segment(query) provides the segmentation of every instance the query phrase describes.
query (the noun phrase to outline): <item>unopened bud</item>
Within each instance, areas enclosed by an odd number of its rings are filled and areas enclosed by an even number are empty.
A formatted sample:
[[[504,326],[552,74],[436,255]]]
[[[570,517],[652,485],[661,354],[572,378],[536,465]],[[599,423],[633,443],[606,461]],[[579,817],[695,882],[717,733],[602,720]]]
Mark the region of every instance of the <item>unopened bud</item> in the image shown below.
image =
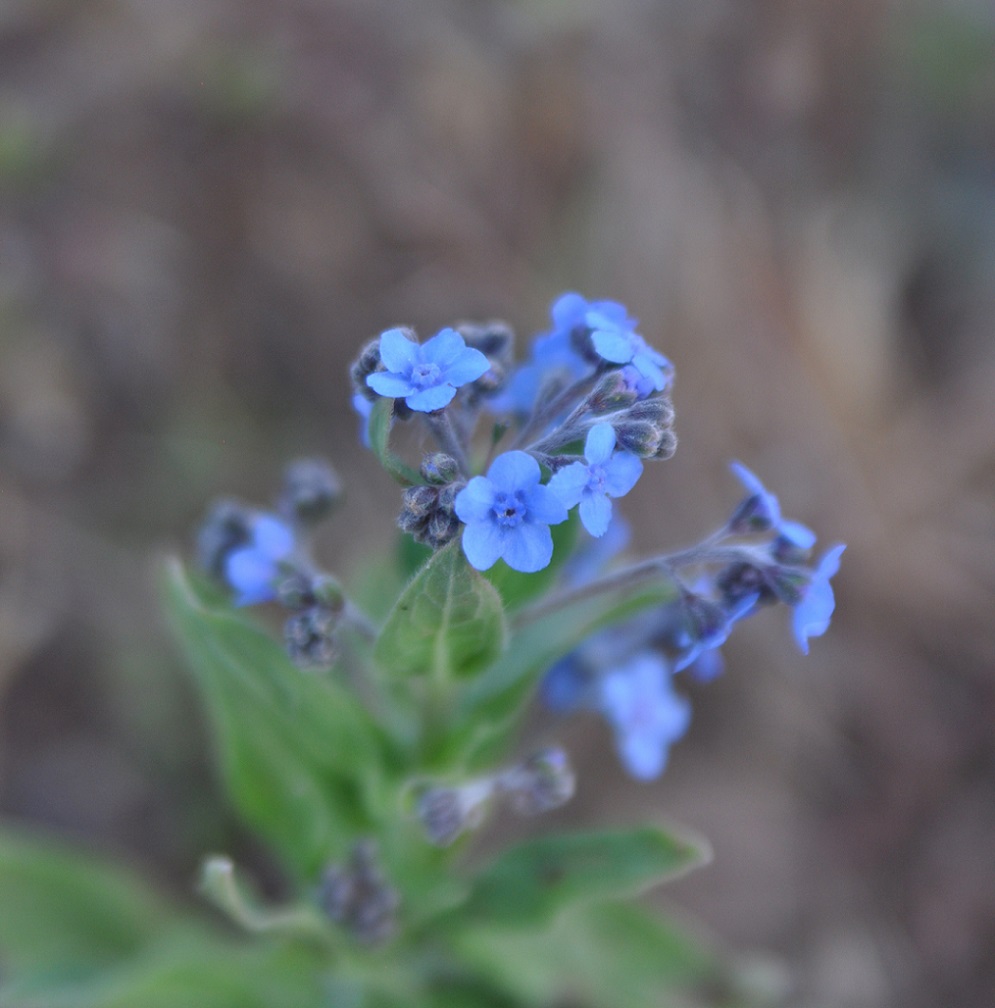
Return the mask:
[[[438,846],[449,846],[464,832],[477,828],[482,822],[487,802],[494,791],[494,784],[488,780],[481,780],[454,787],[430,787],[422,791],[416,800],[415,813],[430,842]]]
[[[629,384],[620,370],[613,370],[606,374],[595,387],[588,397],[585,406],[586,410],[595,414],[601,414],[621,410],[630,407],[637,402],[638,394]]]
[[[619,449],[628,451],[640,457],[647,458],[653,457],[660,448],[664,437],[664,430],[652,422],[639,420],[634,421],[626,420],[615,425],[616,444]]]
[[[425,456],[420,467],[420,473],[427,483],[438,485],[448,484],[457,478],[460,473],[458,462],[451,456],[442,452],[434,452]]]
[[[376,846],[370,839],[356,844],[347,863],[343,865],[331,865],[325,870],[318,893],[319,904],[329,918],[349,931],[356,940],[364,944],[379,944],[388,939],[396,929],[396,916],[400,901],[398,891],[389,884],[379,865]]]
[[[366,378],[381,368],[381,361],[379,345],[379,336],[364,345],[359,355],[350,367],[350,378],[353,391],[373,403],[377,398],[377,394],[366,384]]]
[[[284,632],[285,646],[292,661],[302,669],[329,669],[338,657],[334,634],[339,622],[337,614],[319,604],[292,615],[285,623]]]
[[[284,484],[281,496],[281,509],[301,522],[312,524],[324,518],[342,498],[341,482],[331,465],[321,459],[300,459],[288,466],[284,475]]]
[[[566,803],[575,793],[576,780],[566,754],[561,748],[550,747],[535,753],[520,765],[502,774],[499,779],[499,787],[509,795],[516,811],[525,815],[533,815],[550,811]]]

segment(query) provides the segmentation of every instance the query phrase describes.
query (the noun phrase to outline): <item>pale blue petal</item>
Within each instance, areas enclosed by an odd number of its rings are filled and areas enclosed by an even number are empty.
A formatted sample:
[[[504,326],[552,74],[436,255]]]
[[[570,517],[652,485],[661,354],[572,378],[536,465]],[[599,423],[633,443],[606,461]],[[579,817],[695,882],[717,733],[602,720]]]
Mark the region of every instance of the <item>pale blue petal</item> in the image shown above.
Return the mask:
[[[778,525],[778,534],[794,546],[803,550],[810,550],[814,545],[818,536],[810,529],[801,523],[785,519]]]
[[[616,735],[616,741],[619,755],[625,767],[631,776],[639,780],[648,781],[656,778],[665,770],[668,754],[668,743],[654,734],[645,732]]]
[[[612,505],[608,497],[602,493],[588,493],[582,499],[579,506],[579,512],[582,523],[589,533],[597,538],[604,535],[608,528],[611,519]]]
[[[471,522],[465,526],[462,541],[463,551],[469,563],[478,570],[487,570],[500,558],[506,547],[506,531],[489,520]]]
[[[283,522],[268,515],[260,515],[253,524],[252,529],[253,543],[261,554],[274,560],[281,560],[290,554],[294,547],[294,535],[290,528]]]
[[[638,457],[628,452],[618,452],[605,467],[605,490],[610,497],[621,497],[628,493],[639,479],[643,471],[643,464]]]
[[[560,296],[553,304],[551,310],[551,316],[557,329],[569,330],[582,323],[584,315],[588,308],[588,301],[576,292],[567,292]]]
[[[246,547],[234,551],[229,555],[225,563],[225,576],[228,583],[236,592],[235,604],[242,606],[257,604],[272,600],[274,596],[273,583],[276,573],[276,567],[272,560],[259,552],[255,547]]]
[[[568,516],[568,507],[556,493],[547,486],[537,484],[531,490],[526,492],[525,501],[528,521],[542,523],[549,525],[558,524],[566,520]]]
[[[585,459],[592,465],[599,465],[605,462],[610,458],[616,442],[616,438],[613,426],[605,421],[594,425],[589,429],[585,443]]]
[[[454,504],[455,513],[460,520],[467,523],[489,519],[494,500],[494,488],[489,480],[481,476],[476,476],[469,481],[464,489],[457,494]]]
[[[432,412],[443,408],[451,402],[457,391],[452,385],[442,384],[424,389],[406,397],[405,402],[410,409],[420,412]]]
[[[668,385],[668,377],[662,369],[644,352],[638,352],[631,356],[631,361],[634,367],[646,378],[652,382],[655,390],[662,391]]]
[[[375,372],[367,377],[366,384],[379,395],[390,398],[402,398],[414,392],[416,388],[408,379],[399,374],[390,372]]]
[[[802,601],[793,610],[793,629],[797,644],[804,654],[808,654],[808,639],[825,633],[829,626],[835,607],[835,598],[829,579],[838,571],[840,557],[846,547],[842,544],[838,544],[827,551],[820,561]]]
[[[615,363],[627,363],[633,359],[633,352],[631,341],[625,336],[614,330],[601,330],[592,333],[592,341],[597,352],[603,359]]]
[[[401,373],[408,372],[419,360],[419,346],[406,337],[405,330],[394,328],[381,333],[379,344],[380,358],[388,371]]]
[[[507,492],[528,488],[538,483],[541,477],[541,471],[538,463],[530,454],[515,450],[500,454],[492,463],[488,470],[487,477],[494,485],[496,490]]]
[[[583,491],[586,487],[589,477],[588,467],[580,462],[575,462],[554,474],[548,483],[548,489],[557,496],[562,503],[568,508],[572,508],[579,503]]]
[[[446,366],[444,372],[444,378],[446,382],[458,387],[480,378],[490,367],[490,363],[485,355],[480,351],[473,348],[464,348],[451,363]]]
[[[512,569],[526,573],[531,573],[547,567],[551,559],[553,550],[552,536],[547,525],[524,522],[508,531],[503,554],[505,561]]]
[[[767,495],[768,492],[763,484],[757,476],[738,460],[734,460],[729,463],[729,467],[750,495]]]
[[[444,328],[422,345],[421,352],[421,360],[425,363],[434,363],[443,368],[454,361],[461,351],[466,349],[465,340],[459,332],[452,328]]]
[[[596,321],[598,315],[606,321],[610,327],[624,328],[631,330],[638,324],[638,320],[629,318],[627,308],[620,303],[608,300],[590,302],[588,306],[587,320],[589,325],[592,329],[602,327]]]

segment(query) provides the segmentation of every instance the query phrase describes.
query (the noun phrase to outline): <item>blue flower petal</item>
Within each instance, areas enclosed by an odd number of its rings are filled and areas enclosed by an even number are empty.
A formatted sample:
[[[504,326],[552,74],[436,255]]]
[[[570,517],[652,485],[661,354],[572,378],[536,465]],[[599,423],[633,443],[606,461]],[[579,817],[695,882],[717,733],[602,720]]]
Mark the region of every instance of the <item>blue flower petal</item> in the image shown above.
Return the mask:
[[[465,526],[462,541],[463,551],[469,563],[478,570],[488,570],[505,552],[507,532],[491,521],[473,521]]]
[[[441,330],[422,345],[420,358],[423,363],[434,363],[442,367],[451,364],[466,347],[465,341],[462,335],[454,329],[448,327]]]
[[[487,477],[499,490],[509,492],[530,487],[538,483],[541,477],[541,471],[538,463],[530,454],[515,450],[500,454],[492,463],[488,470]]]
[[[530,522],[536,522],[549,525],[558,524],[566,520],[568,516],[568,508],[559,496],[547,486],[537,485],[530,490],[526,492],[525,501],[528,514],[526,519]]]
[[[587,493],[580,502],[579,511],[581,520],[585,528],[592,536],[599,537],[606,533],[611,519],[612,505],[610,500],[606,495],[599,493]]]
[[[489,520],[494,500],[494,488],[491,481],[480,475],[472,478],[462,490],[457,494],[454,504],[455,513],[460,520],[466,523]]]
[[[618,452],[605,467],[605,492],[612,497],[621,497],[628,493],[639,479],[643,471],[643,464],[638,457],[628,452]]]
[[[795,521],[783,519],[778,526],[778,534],[793,546],[802,550],[808,550],[813,547],[817,539],[816,533],[801,523]]]
[[[588,306],[586,299],[576,292],[566,292],[555,301],[551,308],[551,316],[557,329],[568,331],[578,325],[583,323]]]
[[[599,465],[605,463],[610,458],[616,442],[616,436],[613,426],[606,422],[601,422],[592,426],[589,430],[586,438],[584,451],[587,462],[592,465]]]
[[[825,633],[829,626],[835,607],[835,598],[829,579],[838,572],[840,558],[846,547],[842,544],[837,544],[828,550],[821,559],[816,569],[801,601],[793,610],[793,629],[797,644],[804,654],[809,654],[808,639]]]
[[[602,358],[610,362],[622,364],[630,362],[633,356],[631,340],[624,335],[614,330],[599,330],[592,333],[592,341],[597,352]]]
[[[449,404],[456,394],[456,389],[450,384],[441,384],[423,389],[405,397],[405,403],[412,410],[429,413],[443,408]]]
[[[551,477],[548,487],[568,509],[577,505],[581,499],[582,494],[587,485],[589,477],[588,467],[580,462],[575,462],[560,470]]]
[[[394,328],[386,331],[380,335],[379,346],[380,358],[388,371],[398,373],[404,373],[410,370],[419,360],[419,346],[406,337],[404,329]]]
[[[274,596],[273,583],[277,572],[275,562],[261,553],[253,545],[233,551],[225,560],[225,579],[236,593],[235,604],[241,606],[258,604],[272,600]]]
[[[464,385],[479,378],[489,370],[490,364],[487,357],[479,350],[465,347],[446,367],[444,373],[445,381],[457,387]]]
[[[651,382],[656,391],[661,391],[666,388],[669,382],[669,376],[646,352],[637,352],[632,355],[631,362],[638,372]]]
[[[252,534],[253,544],[260,553],[274,560],[281,560],[288,556],[294,549],[294,535],[290,527],[275,517],[263,514],[258,516],[255,520],[252,527]]]
[[[521,572],[531,573],[547,567],[551,559],[553,550],[552,537],[548,526],[543,524],[532,524],[524,522],[507,533],[503,557],[510,568]]]
[[[398,374],[389,372],[375,372],[366,378],[367,385],[375,391],[378,395],[390,398],[402,398],[413,393],[415,388],[410,380]]]

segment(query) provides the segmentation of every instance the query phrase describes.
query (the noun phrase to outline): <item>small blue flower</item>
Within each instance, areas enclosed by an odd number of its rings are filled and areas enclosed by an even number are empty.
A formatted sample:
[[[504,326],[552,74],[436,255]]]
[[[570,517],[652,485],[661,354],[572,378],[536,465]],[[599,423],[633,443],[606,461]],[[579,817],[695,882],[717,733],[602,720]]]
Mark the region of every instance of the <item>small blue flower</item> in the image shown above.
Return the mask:
[[[414,343],[406,337],[404,330],[394,328],[381,333],[379,345],[381,361],[387,369],[368,375],[366,384],[381,396],[404,399],[410,409],[420,412],[431,412],[444,408],[455,396],[457,388],[481,377],[490,367],[487,357],[478,350],[467,347],[461,334],[451,328],[444,329],[423,344]]]
[[[793,613],[793,631],[799,647],[804,654],[808,654],[808,639],[826,633],[836,604],[830,580],[838,571],[840,558],[846,547],[842,544],[837,544],[829,549],[821,558],[804,593],[801,601],[795,607]]]
[[[463,535],[463,550],[470,564],[478,570],[487,570],[501,557],[514,570],[530,573],[546,567],[552,558],[553,544],[549,526],[567,520],[568,510],[549,488],[540,484],[541,470],[535,459],[523,451],[511,451],[498,456],[491,465],[486,476],[473,477],[455,499],[455,513],[466,525]]]
[[[600,682],[600,709],[614,728],[619,755],[631,775],[642,780],[652,780],[664,770],[670,745],[684,734],[690,722],[690,705],[687,699],[673,691],[671,673],[665,661],[656,653],[645,650],[605,675]]]
[[[729,466],[747,491],[747,496],[737,507],[729,523],[730,530],[736,533],[765,531],[777,527],[781,524],[781,514],[779,502],[776,496],[767,489],[755,474],[740,462],[734,460]]]
[[[282,563],[293,553],[295,545],[293,532],[289,526],[271,515],[257,514],[251,523],[249,544],[231,552],[226,558],[224,571],[225,579],[236,594],[235,604],[240,606],[251,605],[271,601],[275,598],[275,583]]]
[[[747,616],[753,611],[758,599],[758,594],[754,593],[741,597],[731,606],[723,606],[697,593],[685,593],[680,604],[683,611],[683,627],[675,636],[675,642],[682,651],[674,665],[675,673],[689,667],[709,652],[716,651],[725,644],[735,623]],[[706,679],[708,663],[706,659]]]
[[[604,535],[608,528],[612,514],[611,498],[621,497],[628,493],[636,483],[643,471],[642,461],[629,452],[613,452],[616,441],[615,431],[611,423],[601,422],[589,428],[585,444],[585,463],[575,462],[556,473],[550,480],[549,487],[569,509],[578,504],[582,522],[590,534],[596,537]]]

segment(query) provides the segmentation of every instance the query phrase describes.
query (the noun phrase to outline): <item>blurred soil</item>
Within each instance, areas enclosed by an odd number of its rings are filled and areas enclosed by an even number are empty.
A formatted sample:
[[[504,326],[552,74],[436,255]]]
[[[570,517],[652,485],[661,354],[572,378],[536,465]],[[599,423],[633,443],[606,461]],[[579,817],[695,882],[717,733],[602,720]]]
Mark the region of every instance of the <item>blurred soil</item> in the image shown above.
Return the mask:
[[[157,612],[154,566],[164,550],[186,549],[207,501],[224,492],[264,502],[288,457],[325,453],[347,477],[349,500],[321,542],[330,567],[348,575],[393,519],[393,490],[357,445],[344,368],[360,343],[389,324],[409,322],[426,334],[457,318],[507,317],[523,337],[543,327],[549,301],[564,288],[626,302],[649,339],[676,362],[679,450],[625,501],[642,549],[687,543],[722,519],[737,491],[725,463],[740,457],[778,491],[787,513],[847,543],[833,628],[805,660],[793,651],[780,611],[750,622],[728,647],[728,675],[694,694],[696,721],[658,785],[627,783],[602,752],[611,742],[600,725],[579,722],[565,734],[582,768],[582,792],[564,815],[586,822],[660,814],[711,837],[716,861],[666,894],[784,991],[784,1004],[833,1008],[991,1008],[995,997],[995,9],[989,3],[856,0],[408,1],[114,0],[5,0],[0,22],[0,811],[124,855],[183,893],[204,850],[254,850],[218,799],[199,715]]]

